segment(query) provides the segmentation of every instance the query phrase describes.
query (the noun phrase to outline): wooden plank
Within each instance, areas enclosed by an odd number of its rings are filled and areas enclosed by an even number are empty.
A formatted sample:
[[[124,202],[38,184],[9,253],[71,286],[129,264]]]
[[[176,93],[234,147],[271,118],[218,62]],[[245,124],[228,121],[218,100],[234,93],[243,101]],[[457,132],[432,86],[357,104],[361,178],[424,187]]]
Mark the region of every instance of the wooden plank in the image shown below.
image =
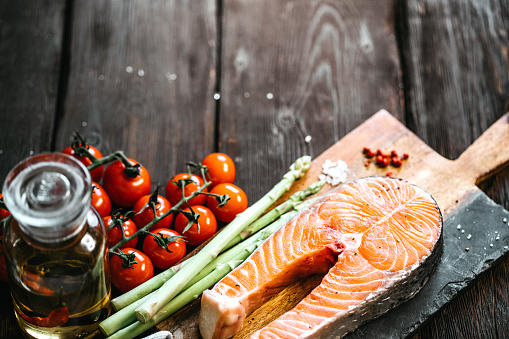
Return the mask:
[[[42,1],[28,4],[23,2],[11,2],[1,1],[0,6],[0,71],[2,75],[0,79],[0,124],[2,128],[0,135],[0,183],[2,183],[10,169],[21,160],[33,154],[43,151],[47,151],[51,148],[53,125],[57,107],[58,91],[62,52],[65,8],[65,1]]]
[[[185,164],[188,160],[197,162],[214,148],[215,116],[215,102],[213,98],[216,78],[216,12],[215,1],[153,1],[149,2],[129,1],[76,1],[74,5],[73,16],[70,72],[63,115],[59,119],[56,148],[61,149],[68,145],[71,132],[78,130],[105,154],[122,148],[128,156],[141,162],[149,170],[154,188],[159,183],[164,187],[172,175],[186,170]]]
[[[31,154],[51,149],[53,125],[57,108],[59,81],[61,66],[63,37],[66,5],[64,1],[11,2],[1,1],[0,6],[0,85],[0,185],[4,182],[6,176],[12,167]],[[22,334],[15,320],[9,286],[5,283],[0,283],[0,326],[0,336],[6,338],[21,338]]]
[[[253,202],[263,195],[295,159],[304,154],[316,156],[381,108],[389,109],[397,118],[402,118],[398,54],[395,37],[393,1],[337,1],[333,2],[305,1],[283,2],[265,1],[249,2],[224,0],[222,18],[220,132],[220,145],[222,150],[234,156],[239,164],[238,183],[244,187]]]
[[[406,122],[411,129],[439,153],[449,158],[456,158],[467,147],[489,126],[506,111],[508,102],[509,68],[507,57],[509,42],[507,31],[509,23],[509,7],[506,1],[486,1],[426,0],[422,1],[399,1],[398,6],[399,28],[402,50],[407,113]],[[474,333],[481,338],[504,337],[509,331],[509,326],[505,321],[508,315],[509,303],[507,293],[509,262],[506,260],[454,303],[447,307],[421,331],[420,338],[450,338],[467,337]],[[509,172],[504,171],[494,179],[482,186],[494,200],[509,209]]]

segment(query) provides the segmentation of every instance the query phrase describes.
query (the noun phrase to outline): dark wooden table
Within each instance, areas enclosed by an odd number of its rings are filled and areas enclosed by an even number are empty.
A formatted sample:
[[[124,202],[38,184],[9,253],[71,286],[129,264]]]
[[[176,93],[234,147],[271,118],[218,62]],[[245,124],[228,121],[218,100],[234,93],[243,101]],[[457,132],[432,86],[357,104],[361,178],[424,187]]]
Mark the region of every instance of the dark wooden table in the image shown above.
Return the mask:
[[[69,145],[71,133],[77,131],[106,154],[119,149],[143,163],[151,173],[154,187],[159,183],[165,185],[171,175],[184,170],[187,161],[199,161],[209,152],[222,151],[232,156],[238,167],[236,183],[246,191],[251,202],[255,201],[274,184],[294,159],[304,154],[318,155],[381,108],[388,110],[439,153],[454,159],[488,127],[508,110],[509,84],[509,3],[504,0],[429,0],[247,1],[229,0],[177,1],[15,1],[1,0],[0,5],[0,183],[14,165],[24,158],[43,151],[58,151]],[[417,338],[509,338],[509,260],[504,260],[466,292],[435,316],[417,334]],[[6,283],[0,286],[0,338],[19,338]],[[509,210],[509,171],[504,171],[480,186],[492,198]]]

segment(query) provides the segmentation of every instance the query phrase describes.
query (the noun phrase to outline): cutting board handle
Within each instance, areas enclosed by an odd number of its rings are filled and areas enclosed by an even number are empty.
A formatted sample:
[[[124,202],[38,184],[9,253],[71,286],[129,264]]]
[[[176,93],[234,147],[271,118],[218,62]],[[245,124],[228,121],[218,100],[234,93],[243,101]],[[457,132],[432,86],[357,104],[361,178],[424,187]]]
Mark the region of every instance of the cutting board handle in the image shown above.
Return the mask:
[[[470,146],[466,149],[456,161],[460,169],[467,170],[472,173],[476,179],[475,184],[478,184],[502,169],[509,163],[509,112],[504,115],[491,126]]]

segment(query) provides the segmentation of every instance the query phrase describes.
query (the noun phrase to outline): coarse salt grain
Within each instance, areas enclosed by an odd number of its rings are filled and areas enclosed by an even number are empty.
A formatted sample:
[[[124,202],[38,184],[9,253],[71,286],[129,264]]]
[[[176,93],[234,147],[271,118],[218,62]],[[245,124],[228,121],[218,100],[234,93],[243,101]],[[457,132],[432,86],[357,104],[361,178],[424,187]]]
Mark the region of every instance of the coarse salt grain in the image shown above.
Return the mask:
[[[473,235],[469,234],[468,233],[467,240],[469,240],[473,237],[471,236]]]
[[[325,180],[329,185],[335,186],[341,183],[346,181],[347,176],[348,172],[348,165],[343,160],[338,160],[334,162],[328,159],[322,164],[322,174],[318,176],[320,180]]]

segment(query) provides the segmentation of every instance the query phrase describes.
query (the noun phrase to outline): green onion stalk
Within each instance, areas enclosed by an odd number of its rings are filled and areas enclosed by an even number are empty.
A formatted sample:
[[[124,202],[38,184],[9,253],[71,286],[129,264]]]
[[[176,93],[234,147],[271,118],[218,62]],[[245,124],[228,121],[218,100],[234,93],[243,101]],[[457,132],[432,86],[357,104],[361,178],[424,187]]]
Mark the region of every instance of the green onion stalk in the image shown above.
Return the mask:
[[[295,181],[303,176],[310,167],[311,159],[308,155],[297,159],[280,181],[264,196],[258,201],[243,212],[237,215],[234,220],[230,223],[221,231],[220,235],[215,237],[203,247],[201,251],[191,258],[190,262],[182,267],[176,274],[167,281],[147,300],[135,311],[137,319],[142,323],[147,323],[184,288],[186,284],[206,266],[217,257],[224,247],[243,230],[249,225],[257,219],[278,199],[286,192],[287,192]]]
[[[142,304],[152,296],[154,292],[136,301],[109,317],[100,324],[100,328],[103,334],[112,338],[131,338],[144,332],[176,312],[181,308],[200,296],[203,291],[213,285],[241,263],[247,258],[267,239],[283,225],[287,223],[294,215],[304,208],[309,206],[315,200],[308,200],[303,203],[296,205],[293,210],[288,212],[265,228],[259,232],[220,255],[208,265],[194,278],[184,287],[183,292],[173,299],[158,312],[154,316],[150,321],[143,323],[137,321],[134,311],[138,306]]]
[[[288,211],[294,208],[309,196],[317,193],[324,185],[325,181],[319,181],[313,183],[305,189],[294,194],[288,198],[288,200],[279,205],[255,221],[245,229],[228,244],[224,247],[223,252],[234,246],[266,226]],[[161,286],[179,271],[182,267],[188,263],[190,259],[187,260],[166,270],[144,283],[112,300],[111,303],[115,311],[118,311],[138,300],[144,297]],[[201,271],[202,276],[204,272],[210,272],[205,269]]]

